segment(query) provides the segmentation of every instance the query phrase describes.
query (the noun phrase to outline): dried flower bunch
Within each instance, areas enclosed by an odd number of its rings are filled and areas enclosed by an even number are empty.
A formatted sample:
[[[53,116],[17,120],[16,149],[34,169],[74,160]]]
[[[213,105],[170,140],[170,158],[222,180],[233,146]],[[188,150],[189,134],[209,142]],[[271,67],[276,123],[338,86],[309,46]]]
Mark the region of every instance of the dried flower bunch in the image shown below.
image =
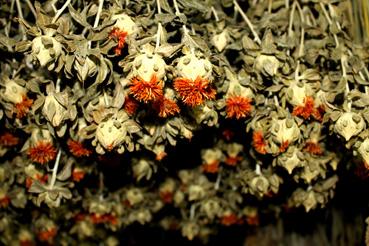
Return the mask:
[[[2,55],[0,79],[0,113],[2,127],[0,133],[0,153],[2,160],[0,167],[0,241],[5,244],[35,245],[39,243],[73,245],[79,242],[119,244],[117,232],[132,224],[155,223],[168,230],[180,230],[184,237],[205,239],[219,227],[238,224],[259,225],[263,213],[276,214],[301,207],[308,211],[325,206],[333,196],[337,179],[337,167],[341,157],[332,139],[338,140],[369,168],[369,74],[368,70],[369,54],[365,49],[354,45],[348,33],[350,22],[347,12],[349,1],[283,0],[266,1],[209,0],[83,1],[76,0],[35,2],[14,0],[2,5],[0,12],[0,51]],[[211,132],[210,142],[197,147],[188,166],[179,165],[178,149],[189,145],[206,132]],[[112,160],[117,160],[123,184],[113,189],[103,169],[115,165]],[[169,207],[174,213],[158,213]]]

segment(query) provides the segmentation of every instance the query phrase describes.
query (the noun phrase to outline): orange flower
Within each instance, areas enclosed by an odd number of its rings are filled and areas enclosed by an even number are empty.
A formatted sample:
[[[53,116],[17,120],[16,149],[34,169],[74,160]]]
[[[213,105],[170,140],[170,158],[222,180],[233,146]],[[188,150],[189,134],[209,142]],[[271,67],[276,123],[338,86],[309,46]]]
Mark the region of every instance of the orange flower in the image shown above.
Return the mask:
[[[48,175],[46,174],[44,175],[36,174],[35,179],[39,181],[41,182],[39,183],[45,184],[48,180]],[[28,189],[32,186],[33,182],[33,178],[31,177],[27,177],[25,183],[27,189]]]
[[[184,78],[179,78],[175,79],[174,83],[174,87],[181,97],[184,103],[185,104],[192,107],[200,105],[206,100],[210,100],[215,99],[216,90],[210,86],[210,82],[206,79],[202,79],[201,77],[197,77],[194,81]]]
[[[5,133],[4,134],[0,136],[0,145],[8,147],[14,146],[18,144],[19,142],[19,138],[16,137],[10,133],[7,132]]]
[[[153,106],[156,111],[158,111],[159,115],[159,117],[166,118],[169,116],[172,116],[180,112],[180,110],[178,106],[173,100],[163,97],[158,100],[154,102]]]
[[[67,142],[68,147],[70,151],[73,155],[77,157],[88,156],[92,153],[92,151],[87,149],[83,147],[82,143],[75,141],[71,139],[70,138]]]
[[[156,76],[157,75],[152,75],[151,79],[148,82],[139,77],[134,77],[131,81],[130,92],[133,96],[133,97],[139,101],[142,101],[146,103],[150,101],[154,101],[159,99],[164,96],[163,95],[163,85],[162,81],[158,80]]]
[[[55,227],[53,227],[47,230],[44,230],[40,231],[37,235],[39,240],[45,242],[45,241],[49,241],[53,239],[56,235],[57,231]]]
[[[139,105],[137,101],[135,99],[128,96],[125,99],[123,107],[126,112],[131,116],[135,114],[137,110]]]
[[[279,148],[279,151],[282,153],[286,151],[289,145],[289,141],[286,140],[285,142],[284,140]]]
[[[0,207],[4,208],[8,207],[8,206],[10,202],[10,198],[6,195],[4,195],[4,196],[0,198]]]
[[[82,170],[78,168],[75,168],[72,173],[72,180],[76,182],[80,182],[84,177],[85,176],[85,172]]]
[[[33,100],[28,98],[25,96],[23,96],[23,100],[19,103],[15,104],[15,107],[16,117],[19,118],[19,119],[24,117],[29,112],[29,108],[32,106],[33,102]]]
[[[259,217],[258,215],[253,215],[255,216],[248,216],[246,219],[247,224],[249,225],[258,226],[260,224]]]
[[[221,224],[227,226],[233,225],[237,223],[238,222],[238,218],[237,217],[234,213],[229,213],[231,214],[224,215],[221,219]]]
[[[109,34],[109,38],[112,38],[116,40],[118,44],[117,45],[114,50],[116,55],[121,55],[121,51],[124,47],[126,38],[127,36],[127,32],[123,31],[116,27],[112,29],[112,30]]]
[[[215,161],[211,163],[204,163],[202,166],[203,171],[207,173],[217,173],[219,169],[219,162],[217,161]]]
[[[252,100],[246,97],[240,96],[231,96],[226,99],[226,114],[227,112],[226,118],[234,118],[239,119],[247,117],[251,112],[251,102]]]
[[[118,222],[116,216],[109,214],[98,214],[94,213],[90,215],[90,218],[93,224],[99,224],[109,222],[113,225],[116,225]]]
[[[159,194],[159,195],[161,199],[164,203],[168,204],[172,203],[173,199],[173,193],[169,191],[161,191]]]
[[[56,150],[53,146],[51,142],[43,141],[39,141],[35,146],[28,149],[28,154],[30,159],[34,162],[41,163],[39,164],[44,164],[50,161],[55,159],[57,151]]]
[[[307,141],[305,145],[304,150],[312,154],[319,155],[323,154],[323,152],[319,144],[315,142],[311,141]]]
[[[161,161],[163,158],[167,156],[167,153],[163,151],[163,152],[158,153],[155,158],[157,161]]]
[[[267,153],[265,148],[266,148],[267,145],[264,139],[262,131],[254,131],[253,136],[253,146],[257,152],[261,154],[265,154]]]
[[[304,98],[304,105],[300,106],[296,106],[293,110],[293,112],[292,114],[296,116],[300,116],[304,118],[305,120],[310,118],[312,116],[316,119],[320,121],[322,119],[324,112],[324,107],[322,106],[320,106],[317,108],[314,107],[314,101],[313,97],[309,96],[308,96]]]
[[[236,166],[237,163],[242,160],[242,157],[238,156],[234,156],[236,157],[227,157],[225,161],[225,165],[226,164],[229,166]]]

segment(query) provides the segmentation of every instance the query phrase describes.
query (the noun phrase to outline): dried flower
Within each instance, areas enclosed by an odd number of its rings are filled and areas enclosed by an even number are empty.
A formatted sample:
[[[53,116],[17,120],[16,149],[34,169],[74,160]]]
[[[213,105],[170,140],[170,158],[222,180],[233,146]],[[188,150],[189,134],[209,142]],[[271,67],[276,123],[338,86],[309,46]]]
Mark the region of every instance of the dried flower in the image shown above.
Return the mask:
[[[154,102],[153,106],[154,108],[158,113],[159,117],[166,118],[177,114],[181,111],[180,110],[178,106],[175,101],[172,100],[164,97],[162,97]]]
[[[53,240],[57,233],[57,229],[55,227],[51,227],[51,228],[39,231],[37,234],[38,239],[43,242],[49,242]]]
[[[127,113],[127,114],[131,116],[135,114],[139,106],[139,103],[133,98],[129,96],[126,96],[123,106],[123,108]]]
[[[85,148],[82,143],[79,142],[71,139],[70,138],[67,142],[68,147],[70,151],[74,156],[79,157],[88,156],[93,152],[90,150]]]
[[[150,81],[144,81],[142,78],[138,77],[134,77],[131,81],[130,92],[133,96],[133,97],[139,101],[142,101],[146,103],[158,100],[163,97],[163,85],[162,81],[158,80],[155,74],[154,73],[151,77]]]
[[[72,180],[75,182],[79,182],[84,178],[86,174],[85,171],[79,168],[74,168],[72,174]]]
[[[184,103],[185,104],[192,107],[200,105],[206,100],[211,100],[215,99],[216,91],[214,88],[212,88],[209,81],[198,76],[194,81],[190,79],[184,78],[179,78],[175,79],[174,83],[174,87],[181,97]]]
[[[51,142],[43,141],[39,141],[39,142],[34,145],[34,146],[29,148],[28,151],[29,158],[34,162],[41,163],[39,164],[44,164],[50,161],[55,159],[57,152],[57,150],[56,150]]]
[[[204,172],[209,173],[217,173],[219,169],[219,161],[213,161],[215,162],[207,163],[202,164],[202,168]]]
[[[306,141],[305,145],[304,150],[312,154],[317,155],[322,155],[323,153],[323,151],[320,146],[319,143],[312,141]]]
[[[226,100],[226,108],[227,118],[234,118],[239,119],[247,117],[251,112],[251,99],[241,96],[234,96],[230,95]]]
[[[33,104],[33,100],[28,98],[25,95],[24,97],[23,95],[22,100],[20,103],[16,103],[15,105],[15,109],[16,117],[20,119],[21,118],[25,117],[29,111],[30,108]]]
[[[128,33],[116,27],[114,27],[109,34],[109,38],[112,38],[116,40],[117,41],[117,45],[114,49],[114,51],[117,56],[122,54],[121,53],[121,52],[124,47],[127,35],[128,35]]]
[[[313,97],[309,96],[308,96],[304,98],[304,104],[301,106],[295,106],[292,114],[296,116],[300,116],[304,118],[305,120],[310,118],[312,115],[315,119],[320,120],[322,119],[321,110],[318,109],[320,108],[315,108],[315,105]]]
[[[261,154],[265,154],[267,153],[266,148],[267,144],[265,140],[264,141],[263,132],[261,131],[254,131],[253,134],[253,143],[252,143],[254,148],[257,152]]]
[[[229,211],[227,211],[227,213],[226,211],[222,217],[221,216],[221,221],[220,223],[225,226],[230,226],[236,224],[238,222],[238,218],[237,215]]]
[[[19,138],[15,136],[8,132],[5,133],[0,136],[0,145],[7,147],[9,147],[16,146],[19,142]]]

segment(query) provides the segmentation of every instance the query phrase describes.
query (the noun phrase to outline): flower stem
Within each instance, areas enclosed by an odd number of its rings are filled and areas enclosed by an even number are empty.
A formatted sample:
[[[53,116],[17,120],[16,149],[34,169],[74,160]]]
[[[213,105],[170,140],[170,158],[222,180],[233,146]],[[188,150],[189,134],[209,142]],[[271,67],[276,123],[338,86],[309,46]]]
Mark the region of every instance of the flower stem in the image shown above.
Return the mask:
[[[16,2],[17,9],[19,16],[20,19],[23,19],[23,15],[22,8],[20,4],[20,1],[19,0],[15,0]],[[22,34],[22,40],[26,40],[27,39],[26,37],[26,33],[23,25],[21,23],[19,26],[21,30]]]
[[[52,23],[55,23],[57,21],[60,16],[64,11],[70,3],[71,1],[72,0],[67,0],[64,5],[63,5],[61,9],[58,10],[56,14],[52,20]]]
[[[61,153],[61,149],[59,149],[56,159],[54,166],[52,170],[52,177],[49,185],[49,189],[52,190],[56,181],[57,171],[58,173],[58,168],[60,161]]]
[[[95,28],[97,27],[99,23],[100,17],[102,11],[104,0],[99,0],[99,4],[97,14],[95,18],[94,24],[93,27]]]
[[[260,46],[261,42],[261,41],[252,24],[244,12],[241,8],[236,0],[233,1],[236,11],[237,9],[238,13],[239,11],[241,15],[250,29],[256,41]]]
[[[26,0],[26,2],[28,6],[30,9],[30,10],[36,19],[37,15],[37,14],[32,3],[31,4],[30,0]]]

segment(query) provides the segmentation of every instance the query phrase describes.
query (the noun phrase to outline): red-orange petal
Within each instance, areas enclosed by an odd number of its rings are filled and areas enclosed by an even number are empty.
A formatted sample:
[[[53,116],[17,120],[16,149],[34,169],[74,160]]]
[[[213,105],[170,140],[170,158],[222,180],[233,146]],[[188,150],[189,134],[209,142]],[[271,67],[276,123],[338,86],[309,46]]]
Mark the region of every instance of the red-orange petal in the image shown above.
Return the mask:
[[[129,96],[128,95],[125,99],[123,106],[123,108],[127,113],[127,114],[131,116],[135,114],[139,106],[139,103],[133,98]]]
[[[33,100],[28,98],[29,97],[23,96],[23,98],[21,102],[16,104],[15,103],[15,107],[16,117],[20,119],[27,115],[27,112],[28,114],[30,108],[33,104]]]
[[[211,87],[209,80],[201,78],[202,77],[198,77],[193,81],[190,79],[183,78],[179,78],[175,79],[174,84],[174,88],[179,94],[184,104],[192,107],[200,105],[206,100],[211,100],[215,99],[216,91],[215,89]]]
[[[55,159],[57,151],[56,150],[53,146],[51,142],[44,141],[40,141],[34,146],[28,149],[28,155],[30,159],[34,162],[41,163],[39,164],[44,164],[50,161]]]
[[[217,161],[215,161],[211,163],[204,163],[202,166],[203,172],[208,173],[217,173],[219,169],[219,162]]]
[[[0,136],[0,145],[7,147],[11,147],[17,145],[19,142],[19,138],[14,136],[14,135],[8,132],[4,133],[4,134]]]
[[[307,141],[305,145],[304,150],[310,153],[315,155],[319,155],[323,154],[323,150],[321,148],[319,144],[312,141]]]
[[[226,117],[229,118],[234,118],[239,119],[247,117],[251,113],[252,105],[251,107],[251,102],[252,100],[246,97],[238,96],[231,96],[226,99],[226,113],[227,113]]]
[[[78,157],[89,156],[92,152],[92,151],[84,147],[80,142],[69,139],[67,142],[68,147],[70,151],[74,156]]]
[[[238,221],[238,217],[233,213],[232,213],[228,215],[224,215],[221,219],[221,224],[226,226],[230,226],[236,224]]]
[[[144,81],[142,78],[138,77],[134,77],[131,81],[130,92],[136,100],[141,101],[147,103],[151,101],[155,101],[163,97],[163,85],[162,81],[158,80],[155,75],[152,75],[150,81]]]
[[[121,55],[121,52],[125,45],[125,41],[128,34],[128,33],[124,31],[119,29],[120,28],[114,27],[109,34],[109,38],[112,38],[116,40],[117,41],[117,45],[114,49],[116,55]]]
[[[158,113],[159,117],[166,118],[170,116],[172,116],[180,112],[180,109],[176,103],[176,102],[170,99],[164,97],[154,102],[153,106],[156,111],[158,111]]]
[[[254,131],[253,136],[253,144],[252,144],[254,148],[258,153],[262,154],[266,154],[266,147],[267,145],[264,139],[262,131]]]

